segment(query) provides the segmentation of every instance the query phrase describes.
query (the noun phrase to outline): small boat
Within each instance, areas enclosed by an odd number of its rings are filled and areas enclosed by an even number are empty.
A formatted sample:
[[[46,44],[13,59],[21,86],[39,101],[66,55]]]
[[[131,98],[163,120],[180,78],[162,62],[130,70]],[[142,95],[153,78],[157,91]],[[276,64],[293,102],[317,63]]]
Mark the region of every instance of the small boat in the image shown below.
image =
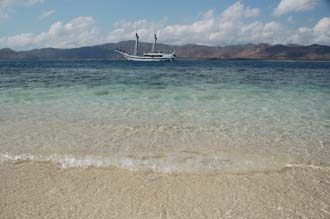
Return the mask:
[[[171,62],[175,60],[176,56],[175,51],[171,53],[163,53],[159,51],[156,51],[157,36],[155,33],[154,38],[154,42],[152,46],[151,51],[143,54],[143,56],[139,56],[138,53],[139,40],[139,36],[136,32],[136,39],[133,56],[121,50],[116,50],[114,51],[124,56],[124,58],[130,61],[134,61],[151,62],[170,61]]]

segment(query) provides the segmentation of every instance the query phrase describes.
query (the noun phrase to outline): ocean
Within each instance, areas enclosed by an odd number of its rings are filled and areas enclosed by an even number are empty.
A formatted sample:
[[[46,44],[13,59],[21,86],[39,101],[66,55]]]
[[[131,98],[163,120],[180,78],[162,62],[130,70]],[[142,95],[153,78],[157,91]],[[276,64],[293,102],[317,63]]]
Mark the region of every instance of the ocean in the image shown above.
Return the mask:
[[[330,62],[297,62],[238,60],[226,61],[213,60],[205,61],[179,60],[172,63],[135,63],[123,61],[0,61],[0,161],[21,160],[52,161],[64,167],[117,167],[133,170],[151,170],[159,172],[189,173],[194,172],[241,172],[279,170],[288,166],[330,166]]]

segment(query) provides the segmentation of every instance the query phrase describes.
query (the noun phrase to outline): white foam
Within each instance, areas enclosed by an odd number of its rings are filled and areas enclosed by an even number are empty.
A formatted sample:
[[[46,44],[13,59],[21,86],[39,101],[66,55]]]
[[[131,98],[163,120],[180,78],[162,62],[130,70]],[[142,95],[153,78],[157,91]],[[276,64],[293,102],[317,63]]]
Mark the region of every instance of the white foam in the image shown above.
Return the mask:
[[[229,163],[228,161],[228,156],[220,157],[215,156],[199,157],[195,157],[194,159],[183,163],[179,156],[174,158],[173,155],[165,156],[163,158],[135,159],[123,156],[121,157],[118,156],[114,157],[90,156],[80,157],[68,154],[64,155],[55,154],[51,155],[40,155],[26,154],[14,155],[7,153],[5,153],[0,155],[0,162],[11,161],[50,161],[58,164],[63,168],[71,168],[76,167],[80,168],[97,167],[108,167],[113,166],[134,171],[139,170],[148,170],[165,173],[179,173],[186,172],[190,173],[195,172],[241,172],[258,171],[279,169],[285,167],[287,163],[268,160],[267,159],[245,158],[246,159],[232,157]]]

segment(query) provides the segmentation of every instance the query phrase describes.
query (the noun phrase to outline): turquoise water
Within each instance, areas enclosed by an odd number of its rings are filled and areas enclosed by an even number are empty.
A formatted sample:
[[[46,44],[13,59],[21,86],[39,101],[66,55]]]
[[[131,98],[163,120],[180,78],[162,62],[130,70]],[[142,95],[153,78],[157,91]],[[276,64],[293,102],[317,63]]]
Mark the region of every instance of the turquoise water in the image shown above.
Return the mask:
[[[132,169],[149,169],[166,172],[188,172],[211,171],[238,172],[277,169],[290,165],[330,165],[330,62],[277,62],[255,61],[179,61],[172,63],[135,63],[116,61],[54,62],[34,62],[30,61],[12,62],[0,61],[0,160],[15,160],[19,159],[50,160],[57,162],[65,167],[78,166],[115,166]]]

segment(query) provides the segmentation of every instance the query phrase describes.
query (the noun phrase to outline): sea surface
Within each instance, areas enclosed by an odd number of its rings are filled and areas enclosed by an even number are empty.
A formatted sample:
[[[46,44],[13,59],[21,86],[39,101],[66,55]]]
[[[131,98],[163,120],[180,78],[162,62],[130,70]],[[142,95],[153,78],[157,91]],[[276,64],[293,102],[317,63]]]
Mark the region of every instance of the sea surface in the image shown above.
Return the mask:
[[[236,172],[276,170],[288,166],[330,166],[330,62],[296,62],[236,61],[178,61],[171,63],[136,63],[121,61],[0,61],[0,161],[21,160],[54,161],[65,167],[105,167],[112,166],[134,170],[151,170],[163,172]]]

